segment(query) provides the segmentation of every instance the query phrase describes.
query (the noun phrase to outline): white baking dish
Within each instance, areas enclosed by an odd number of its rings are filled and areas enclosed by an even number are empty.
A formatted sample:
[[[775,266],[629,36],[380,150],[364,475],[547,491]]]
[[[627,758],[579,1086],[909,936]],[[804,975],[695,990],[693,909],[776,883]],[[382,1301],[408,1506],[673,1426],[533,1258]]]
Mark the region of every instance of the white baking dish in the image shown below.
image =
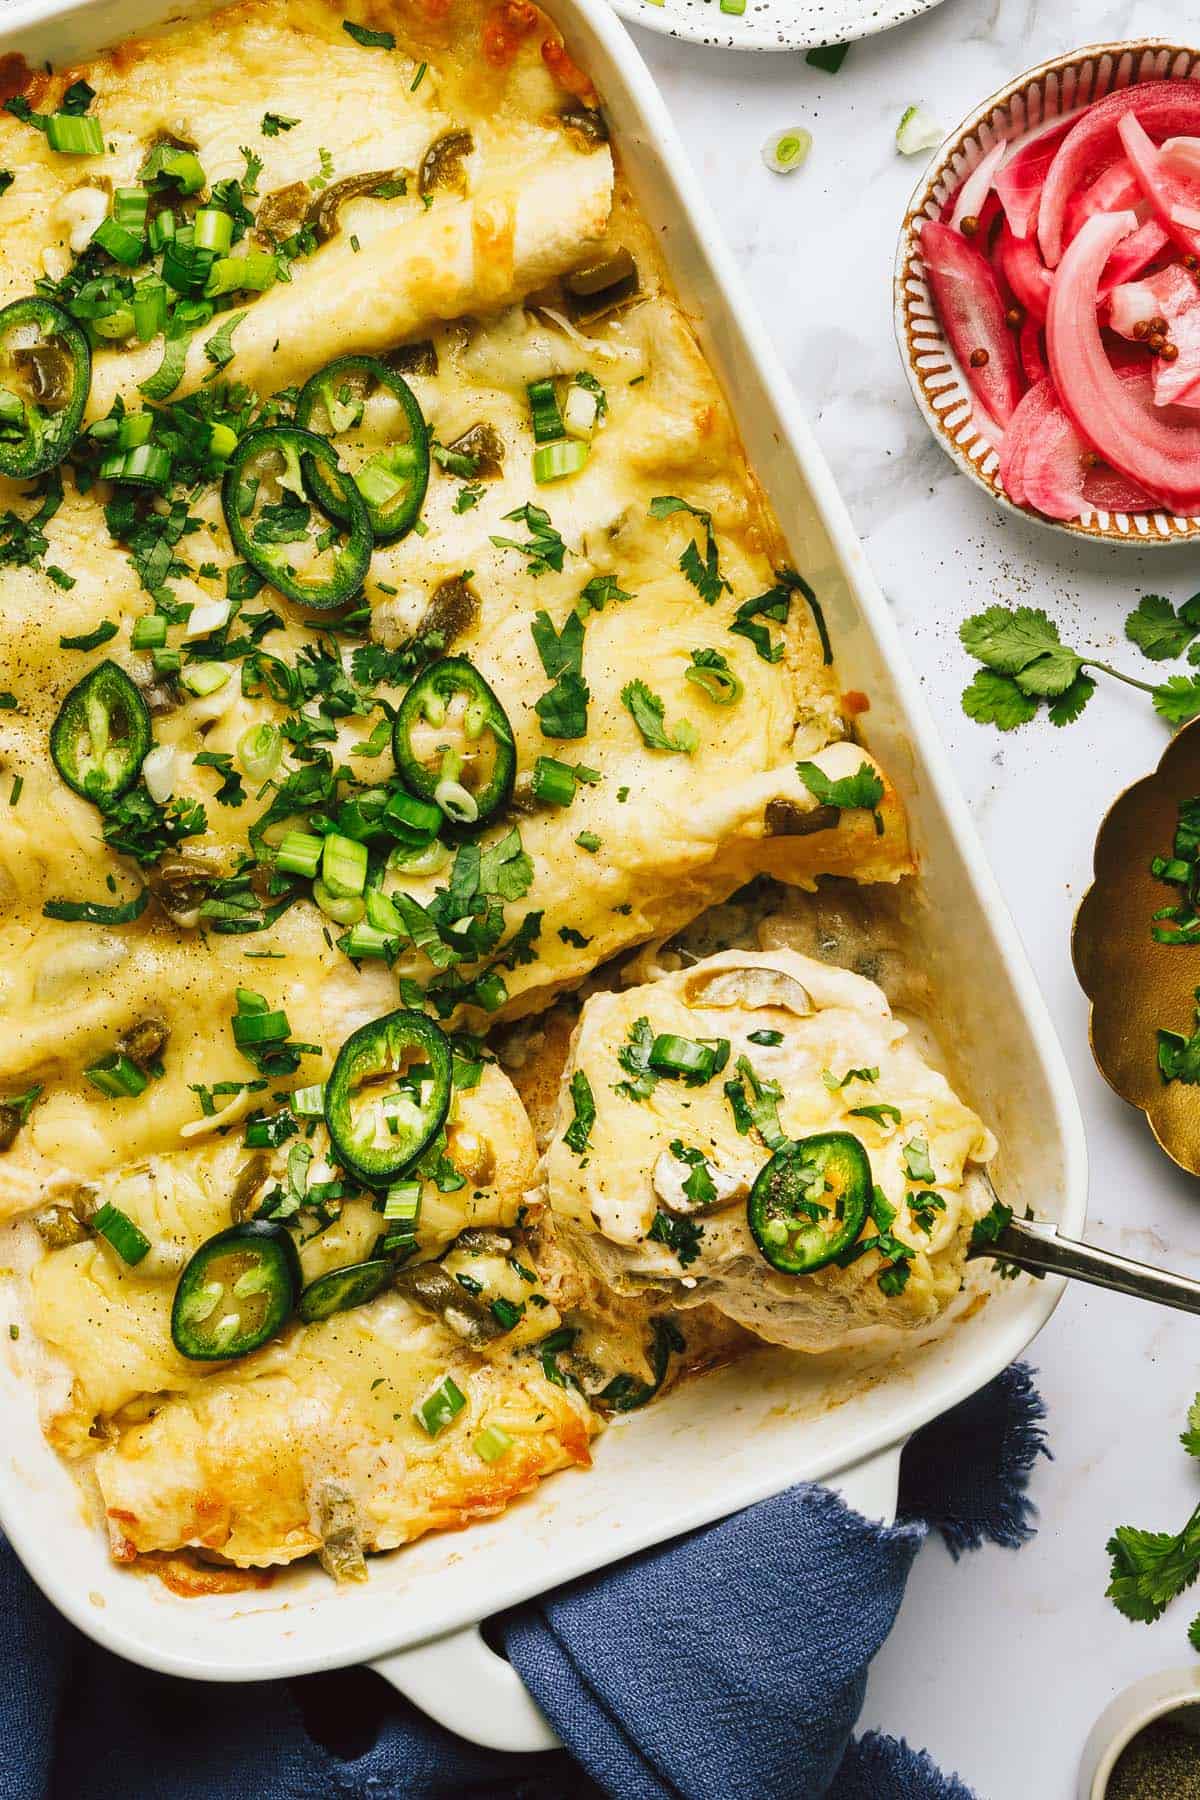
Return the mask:
[[[0,1522],[43,1592],[82,1630],[117,1653],[166,1672],[213,1681],[277,1677],[368,1661],[432,1715],[474,1740],[497,1748],[542,1749],[555,1740],[509,1665],[486,1648],[476,1623],[486,1615],[809,1478],[830,1482],[876,1517],[893,1509],[899,1448],[915,1429],[983,1384],[1025,1347],[1053,1312],[1062,1284],[1015,1282],[950,1330],[899,1357],[804,1358],[770,1350],[703,1379],[604,1434],[592,1472],[559,1474],[500,1518],[376,1560],[366,1587],[339,1590],[316,1568],[289,1573],[266,1592],[188,1600],[111,1565],[102,1531],[83,1519],[78,1490],[37,1429],[33,1396],[8,1359],[0,1359],[5,1428],[0,1456]],[[548,0],[570,48],[601,88],[624,165],[736,412],[750,457],[788,534],[794,563],[811,578],[824,604],[845,682],[871,695],[866,734],[907,799],[924,877],[923,956],[938,993],[940,1030],[964,1093],[995,1129],[1004,1148],[993,1173],[1006,1198],[1081,1231],[1086,1185],[1082,1124],[1060,1049],[890,619],[833,483],[760,326],[644,64],[604,0]],[[62,64],[189,8],[167,0],[32,0],[4,10],[0,49]]]

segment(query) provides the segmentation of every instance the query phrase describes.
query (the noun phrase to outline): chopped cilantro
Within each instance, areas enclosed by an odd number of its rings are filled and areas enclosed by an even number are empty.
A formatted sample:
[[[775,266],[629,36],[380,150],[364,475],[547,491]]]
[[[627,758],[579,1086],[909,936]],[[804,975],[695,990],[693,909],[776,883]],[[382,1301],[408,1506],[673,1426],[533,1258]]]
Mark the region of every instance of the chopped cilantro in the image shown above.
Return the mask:
[[[614,1091],[633,1102],[649,1099],[660,1077],[651,1067],[649,1059],[655,1038],[655,1033],[648,1018],[643,1016],[637,1019],[631,1029],[627,1042],[617,1052],[618,1063],[632,1079],[616,1083]]]
[[[83,651],[90,651],[112,640],[118,633],[118,626],[110,621],[104,621],[91,632],[74,636],[60,636],[59,642],[60,648]]]
[[[878,808],[884,796],[884,783],[869,763],[864,760],[854,774],[831,780],[813,761],[803,761],[796,764],[798,774],[819,804],[832,806],[840,810],[868,810],[872,812],[877,834],[882,835],[884,827]]]
[[[694,1147],[686,1145],[678,1138],[670,1143],[670,1153],[676,1160],[689,1166],[689,1174],[683,1185],[683,1192],[697,1209],[711,1205],[717,1200],[717,1192],[712,1177],[712,1171],[703,1153]]]
[[[263,117],[260,127],[261,133],[264,137],[273,138],[284,132],[288,132],[300,123],[300,119],[288,117],[269,110]]]
[[[902,1153],[906,1177],[912,1182],[934,1182],[937,1178],[929,1156],[929,1148],[927,1139],[917,1136],[904,1145]]]
[[[388,31],[375,31],[348,20],[343,20],[342,27],[346,34],[362,47],[373,47],[391,51],[395,49],[396,41],[394,34]]]
[[[699,737],[694,727],[686,720],[679,720],[672,735],[665,727],[665,708],[663,700],[649,689],[643,681],[636,679],[626,684],[621,691],[621,700],[630,713],[647,748],[687,754],[692,754],[699,744]]]
[[[582,1156],[588,1150],[590,1133],[596,1118],[596,1107],[593,1092],[586,1073],[577,1069],[569,1082],[573,1108],[573,1119],[564,1134],[564,1142],[577,1154]]]
[[[677,1218],[659,1209],[647,1235],[652,1240],[661,1243],[673,1252],[680,1264],[686,1268],[697,1259],[700,1253],[704,1227],[691,1218]]]
[[[691,539],[679,560],[678,566],[706,604],[713,605],[724,591],[732,591],[728,582],[720,573],[717,547],[710,513],[676,496],[656,496],[650,501],[649,515],[659,520],[681,512],[691,515],[705,527],[705,548],[702,556],[695,538]]]
[[[526,556],[528,573],[535,577],[550,569],[558,573],[563,570],[566,547],[561,536],[554,528],[545,510],[530,503],[503,515],[504,519],[524,523],[531,536],[525,543],[492,535],[490,541],[495,547],[514,549]]]

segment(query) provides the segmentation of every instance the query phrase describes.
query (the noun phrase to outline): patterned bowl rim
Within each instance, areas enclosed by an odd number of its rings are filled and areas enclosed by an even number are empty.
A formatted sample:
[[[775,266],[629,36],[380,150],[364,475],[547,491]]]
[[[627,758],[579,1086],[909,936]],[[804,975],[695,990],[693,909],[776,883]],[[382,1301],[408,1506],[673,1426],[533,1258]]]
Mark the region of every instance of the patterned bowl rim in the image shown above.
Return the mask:
[[[1043,61],[988,97],[944,140],[913,192],[900,231],[894,271],[894,315],[897,340],[911,392],[936,441],[955,464],[1003,508],[1021,518],[1066,535],[1143,549],[1169,546],[1200,539],[1200,517],[1182,517],[1165,511],[1126,513],[1091,510],[1075,521],[1057,521],[1011,500],[1000,484],[995,442],[975,418],[968,385],[935,317],[917,234],[924,220],[938,216],[945,200],[1000,138],[1011,139],[1121,88],[1152,79],[1200,80],[1200,50],[1157,37],[1086,46]]]

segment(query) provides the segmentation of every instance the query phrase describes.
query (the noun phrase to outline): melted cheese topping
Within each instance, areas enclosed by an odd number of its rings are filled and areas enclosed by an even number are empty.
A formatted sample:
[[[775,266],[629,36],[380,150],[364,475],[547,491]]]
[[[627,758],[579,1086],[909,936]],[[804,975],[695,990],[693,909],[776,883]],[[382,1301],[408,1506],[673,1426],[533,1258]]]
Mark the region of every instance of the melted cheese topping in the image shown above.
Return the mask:
[[[422,350],[408,378],[438,449],[485,425],[503,454],[470,479],[436,456],[418,530],[372,552],[357,629],[325,632],[269,588],[233,609],[223,641],[228,680],[206,695],[159,679],[130,632],[159,605],[187,677],[208,629],[224,630],[233,550],[216,477],[139,503],[136,532],[105,481],[84,480],[94,439],[36,492],[0,479],[0,766],[17,790],[0,817],[0,1098],[41,1090],[0,1159],[0,1218],[35,1210],[50,1247],[29,1278],[31,1322],[64,1378],[46,1405],[50,1441],[96,1473],[118,1559],[194,1546],[239,1565],[278,1564],[319,1549],[339,1574],[360,1573],[361,1553],[496,1510],[547,1472],[586,1458],[597,1415],[530,1350],[560,1323],[560,1299],[597,1368],[622,1319],[640,1346],[615,1366],[647,1382],[647,1310],[574,1279],[548,1244],[542,1281],[519,1234],[513,1256],[460,1233],[518,1224],[536,1172],[530,1122],[496,1064],[453,1094],[441,1165],[422,1174],[417,1255],[506,1325],[472,1349],[442,1313],[399,1292],[282,1336],[234,1364],[189,1362],[171,1342],[171,1297],[190,1254],[289,1178],[287,1149],[249,1151],[245,1119],[324,1079],[348,1034],[403,1002],[475,1030],[543,1007],[616,954],[682,925],[760,871],[804,887],[831,873],[890,883],[912,868],[902,808],[887,775],[852,741],[815,616],[797,588],[776,585],[786,549],[744,459],[731,418],[593,115],[571,122],[589,86],[536,8],[461,0],[371,11],[395,47],[362,47],[326,0],[246,0],[56,74],[27,73],[24,98],[50,113],[74,79],[92,84],[106,149],[95,158],[55,154],[43,132],[0,114],[0,162],[17,176],[0,201],[0,304],[66,277],[65,300],[113,188],[135,184],[148,150],[164,140],[194,146],[208,183],[241,179],[251,214],[288,196],[310,211],[331,184],[378,170],[388,189],[345,199],[328,242],[300,234],[275,285],[237,298],[193,335],[171,405],[239,429],[266,402],[288,419],[296,387],[337,355]],[[398,785],[385,725],[413,674],[439,648],[469,659],[497,692],[513,731],[519,780],[513,807],[474,841],[509,858],[478,903],[497,926],[487,947],[464,957],[446,913],[470,859],[456,840],[431,867],[372,869],[384,890],[437,913],[443,935],[399,941],[391,961],[351,962],[307,885],[272,918],[271,853],[285,827],[318,824],[361,788]],[[172,850],[106,843],[103,814],[59,779],[47,737],[68,690],[107,657],[155,700],[155,820],[203,807],[203,823]],[[582,471],[543,489],[534,483],[529,384],[540,379],[603,393]],[[302,1207],[297,1233],[305,1282],[373,1255],[380,1203],[357,1191],[329,1210]],[[577,739],[548,737],[537,708],[552,683],[533,633],[582,617],[586,727]],[[331,791],[252,840],[273,791],[245,771],[244,734],[263,724],[280,729],[286,753],[274,783],[325,766]],[[294,1073],[256,1082],[229,1029],[239,987],[260,992],[304,1048]],[[143,409],[139,386],[164,357],[162,339],[96,345],[86,422]],[[638,301],[581,329],[567,317],[563,277],[622,248],[636,259]],[[147,1090],[135,1100],[101,1094],[86,1071],[146,1020],[166,1036]],[[633,1186],[597,1202],[613,1241],[644,1255],[646,1144],[620,1146]],[[569,806],[537,805],[528,788],[539,755],[590,770]],[[119,905],[147,883],[153,898],[134,921],[99,924],[46,917],[47,900]],[[465,1397],[462,1412],[432,1440],[414,1421],[413,1405],[447,1374]],[[877,804],[819,808],[798,760],[834,783],[878,774]],[[422,195],[416,173],[433,145],[468,132],[460,179]],[[344,454],[351,471],[395,431],[396,409],[374,397]],[[653,748],[626,703],[630,682],[645,682],[682,749]],[[112,1205],[151,1243],[132,1267],[86,1222]],[[696,654],[724,656],[743,692],[723,707],[687,677]],[[230,904],[230,880],[250,871],[251,932],[221,931],[202,903]],[[255,674],[245,634],[304,688],[284,703]],[[549,1181],[563,1219],[591,1214],[566,1164]],[[313,1181],[337,1175],[323,1124],[311,1135]],[[478,1446],[492,1426],[514,1441],[493,1461]],[[656,1250],[645,1275],[676,1280]],[[733,629],[758,597],[774,608]],[[107,642],[69,648],[105,626]],[[687,508],[654,516],[664,495]]]
[[[652,983],[588,999],[577,1026],[561,1092],[558,1121],[542,1162],[548,1199],[572,1246],[627,1289],[661,1287],[676,1305],[710,1303],[768,1339],[810,1350],[832,1348],[865,1327],[921,1324],[936,1316],[958,1291],[970,1226],[987,1205],[984,1186],[969,1174],[996,1150],[990,1132],[916,1049],[879,988],[861,977],[782,949],[771,953],[729,951]],[[759,1080],[779,1084],[778,1121],[786,1139],[847,1130],[866,1148],[873,1179],[894,1214],[893,1235],[912,1250],[907,1281],[897,1296],[878,1288],[885,1259],[870,1251],[843,1269],[832,1264],[806,1277],[778,1273],[765,1262],[750,1233],[744,1199],[769,1153],[758,1131],[742,1132],[724,1083],[744,1074],[747,1063]],[[630,1047],[643,1020],[649,1032],[730,1045],[726,1069],[701,1085],[665,1077],[646,1081],[644,1098],[631,1091]],[[702,1153],[718,1197],[701,1219],[699,1236],[682,1261],[676,1247],[652,1234],[659,1218],[694,1214],[680,1199],[687,1161],[671,1153],[674,1144]],[[570,1081],[585,1077],[597,1110],[584,1155],[565,1140],[574,1112]],[[754,1000],[766,973],[780,979],[788,1004]],[[914,1153],[928,1156],[934,1179],[911,1180],[905,1166]],[[780,1036],[778,1044],[752,1041],[762,1031]]]

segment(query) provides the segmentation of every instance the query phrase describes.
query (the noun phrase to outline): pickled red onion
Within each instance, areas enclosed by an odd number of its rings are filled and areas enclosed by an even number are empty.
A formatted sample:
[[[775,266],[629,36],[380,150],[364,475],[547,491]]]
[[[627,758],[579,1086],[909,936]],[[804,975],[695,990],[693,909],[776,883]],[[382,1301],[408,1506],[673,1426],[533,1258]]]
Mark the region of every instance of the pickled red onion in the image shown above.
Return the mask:
[[[993,185],[994,176],[1008,149],[1007,141],[1001,140],[984,156],[959,189],[949,223],[953,229],[961,230],[964,218],[979,218],[985,200]]]
[[[1022,386],[1013,336],[1007,325],[1004,307],[995,276],[987,261],[959,231],[937,221],[928,220],[921,226],[920,239],[927,276],[940,322],[978,402],[1002,428],[1006,426],[1020,398]]]
[[[1200,511],[1200,426],[1180,423],[1154,411],[1147,380],[1143,394],[1135,382],[1122,379],[1106,356],[1097,315],[1099,281],[1112,248],[1137,227],[1133,213],[1092,215],[1067,250],[1055,277],[1047,321],[1047,346],[1051,373],[1063,405],[1080,433],[1116,469],[1181,514]]]
[[[1200,256],[1200,232],[1186,214],[1195,211],[1194,203],[1200,194],[1195,183],[1172,173],[1136,116],[1130,112],[1119,121],[1118,131],[1137,182],[1157,221],[1169,235],[1187,253]]]
[[[1037,226],[1043,257],[1048,267],[1055,268],[1062,257],[1064,220],[1069,199],[1089,176],[1093,178],[1117,161],[1122,151],[1117,127],[1122,118],[1135,112],[1146,132],[1161,139],[1173,135],[1200,135],[1200,85],[1187,81],[1162,80],[1135,84],[1111,93],[1088,107],[1061,142],[1051,163],[1041,192]]]

